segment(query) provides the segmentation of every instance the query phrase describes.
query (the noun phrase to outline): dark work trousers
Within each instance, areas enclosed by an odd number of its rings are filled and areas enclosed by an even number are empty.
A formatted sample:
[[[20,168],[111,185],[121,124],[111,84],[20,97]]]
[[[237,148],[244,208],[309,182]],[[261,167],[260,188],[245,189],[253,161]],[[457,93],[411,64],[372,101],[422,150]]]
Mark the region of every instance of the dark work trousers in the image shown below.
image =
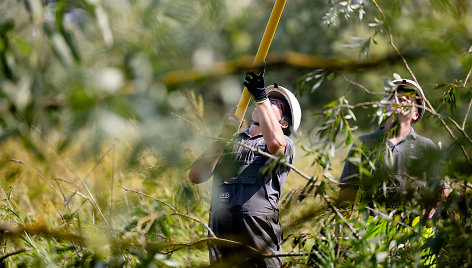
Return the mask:
[[[282,231],[280,223],[278,210],[271,213],[256,215],[251,215],[239,212],[229,212],[210,213],[210,227],[218,238],[240,242],[244,245],[221,241],[215,241],[210,244],[210,263],[212,267],[281,267],[283,262],[281,257],[263,257],[262,254],[276,254],[281,253],[281,249]]]

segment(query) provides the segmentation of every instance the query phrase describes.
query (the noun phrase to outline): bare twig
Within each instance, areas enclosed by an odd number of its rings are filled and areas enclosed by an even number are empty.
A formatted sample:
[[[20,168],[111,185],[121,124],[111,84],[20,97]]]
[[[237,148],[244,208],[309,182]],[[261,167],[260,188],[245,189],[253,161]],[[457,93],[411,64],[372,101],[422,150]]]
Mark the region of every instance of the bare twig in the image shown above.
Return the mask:
[[[21,249],[7,254],[1,257],[0,258],[0,264],[4,262],[6,258],[10,257],[11,256],[19,254],[33,250],[34,249],[28,248],[24,248],[26,249]]]
[[[467,84],[469,79],[472,72],[472,66],[469,71],[463,84],[463,87],[466,87]]]
[[[188,215],[183,214],[179,212],[171,205],[163,201],[151,196],[141,192],[124,187],[120,186],[117,186],[120,188],[126,191],[132,192],[147,197],[160,203],[163,204],[168,207],[173,211],[173,214],[171,215],[175,215],[187,218],[197,222],[203,225],[208,231],[211,237],[216,237],[214,233],[208,225],[207,225],[199,219],[196,218]]]
[[[149,198],[154,200],[168,207],[175,213],[179,213],[173,206],[161,200],[146,194],[138,191],[127,188],[122,186],[117,186],[120,188],[126,191],[132,192]]]
[[[343,73],[341,73],[342,76],[345,81],[355,86],[360,88],[365,91],[365,93],[372,95],[378,95],[382,94],[383,96],[383,93],[379,93],[373,92],[367,89],[367,88],[360,84],[350,79]]]
[[[257,249],[241,242],[226,239],[215,237],[206,237],[193,242],[188,243],[174,244],[170,246],[176,247],[164,253],[165,254],[170,254],[181,249],[189,247],[193,247],[197,245],[205,242],[209,242],[218,244],[222,244],[232,246],[241,246],[245,247],[251,251],[255,254],[261,254],[261,252]]]
[[[105,156],[115,145],[113,144],[109,146],[98,160],[94,166],[85,177],[82,177],[78,171],[75,167],[69,160],[65,160],[76,174],[76,175],[80,180],[82,184],[87,192],[90,198],[88,198],[88,199],[97,210],[105,224],[111,229],[111,227],[108,221],[95,199],[94,196],[85,181],[88,177],[95,169],[101,162],[101,161]]]
[[[393,36],[391,30],[389,26],[386,26],[386,28],[389,38],[389,42],[392,47],[397,55],[401,58],[404,64],[414,81],[417,82],[417,80],[408,63],[405,58],[400,51],[393,41]],[[376,0],[372,0],[372,1],[383,18],[386,18],[384,13],[380,6],[378,4]]]
[[[444,116],[446,118],[457,128],[468,141],[472,144],[472,139],[465,130],[464,127],[459,126],[459,124],[452,118],[448,116]],[[472,103],[472,98],[471,101]],[[444,115],[440,115],[442,116]]]
[[[186,118],[180,115],[173,113],[171,113],[171,115],[176,116],[176,117],[181,119],[188,123],[189,124],[201,134],[203,134],[203,131],[197,126],[192,122]]]
[[[109,214],[110,222],[111,226],[113,224],[112,220],[113,212],[113,197],[114,181],[115,163],[115,155],[116,149],[117,148],[113,147],[113,152],[112,169],[111,179],[110,194],[110,203]]]
[[[21,160],[15,159],[10,159],[11,162],[19,163],[24,165],[30,168],[36,172],[40,178],[44,180],[51,188],[55,190],[58,195],[61,196],[61,194],[59,190],[53,185],[52,184],[39,170],[32,166]]]
[[[64,203],[64,207],[63,210],[67,209],[69,213],[69,215],[72,215],[72,211],[70,208],[69,204],[72,199],[72,198],[78,190],[78,187],[76,183],[65,179],[56,177],[54,180],[58,186],[63,196]],[[75,188],[75,193],[71,194],[67,199],[66,196],[62,189],[61,185],[59,181],[65,182],[70,184],[75,185],[76,189]],[[63,212],[64,211],[60,212],[61,218],[63,221],[64,225],[69,232],[68,227],[66,220],[63,216]],[[72,242],[76,256],[80,258],[79,252],[78,252],[76,244]],[[74,224],[73,226],[76,232],[78,233],[79,231],[76,225]]]
[[[462,129],[465,129],[466,122],[468,118],[468,116],[470,113],[472,105],[472,97],[471,100],[470,100],[466,114],[462,123]]]
[[[360,236],[354,228],[345,218],[339,211],[331,202],[331,201],[327,195],[323,194],[322,196],[325,201],[328,205],[335,213],[339,218],[343,220],[343,222],[347,227],[348,225],[349,230],[353,233],[356,238],[356,239],[360,240],[361,238]]]
[[[174,213],[170,215],[175,215],[179,216],[184,217],[197,222],[201,224],[206,228],[209,233],[210,237],[216,237],[216,236],[209,226],[203,222],[199,219],[191,216],[180,213]]]
[[[465,129],[466,122],[470,113],[471,108],[472,104],[472,98],[469,103],[467,111],[462,124],[462,129]],[[469,71],[463,84],[463,87],[466,87],[467,84],[469,79],[472,72],[472,66]]]

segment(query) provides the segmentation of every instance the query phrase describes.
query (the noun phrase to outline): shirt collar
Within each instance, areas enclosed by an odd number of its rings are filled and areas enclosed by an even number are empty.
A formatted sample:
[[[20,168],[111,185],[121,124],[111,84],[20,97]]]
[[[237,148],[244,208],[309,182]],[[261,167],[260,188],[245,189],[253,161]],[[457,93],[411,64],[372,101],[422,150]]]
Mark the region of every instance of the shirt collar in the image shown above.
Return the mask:
[[[408,135],[403,139],[407,139],[412,140],[410,139],[416,140],[418,135],[416,133],[413,128],[412,126]],[[384,135],[385,133],[385,127],[381,126],[382,127],[378,127],[374,133],[376,137],[377,136]]]
[[[249,129],[245,129],[247,130],[244,130],[236,134],[237,137],[249,139],[253,139],[257,138],[262,137],[262,134],[256,135],[251,137],[249,134]]]
[[[409,139],[416,140],[418,135],[416,134],[413,128],[411,128],[410,132],[406,137],[406,139]]]

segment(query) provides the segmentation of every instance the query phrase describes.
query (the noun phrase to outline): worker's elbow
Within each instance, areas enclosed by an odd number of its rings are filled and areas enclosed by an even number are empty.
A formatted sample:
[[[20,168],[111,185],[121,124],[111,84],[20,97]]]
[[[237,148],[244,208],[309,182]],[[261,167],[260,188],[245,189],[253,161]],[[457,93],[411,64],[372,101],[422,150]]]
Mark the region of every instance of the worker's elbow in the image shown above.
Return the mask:
[[[189,172],[188,177],[192,183],[198,184],[202,182],[200,173],[196,171],[191,169]]]
[[[274,141],[270,143],[266,144],[268,145],[268,149],[270,154],[278,156],[284,154],[285,152],[286,145],[285,140],[281,141]]]

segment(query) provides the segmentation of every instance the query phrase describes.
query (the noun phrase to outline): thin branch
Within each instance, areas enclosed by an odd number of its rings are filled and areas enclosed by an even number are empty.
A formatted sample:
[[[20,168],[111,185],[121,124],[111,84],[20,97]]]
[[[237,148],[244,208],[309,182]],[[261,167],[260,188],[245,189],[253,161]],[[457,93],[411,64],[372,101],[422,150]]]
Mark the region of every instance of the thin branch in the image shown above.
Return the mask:
[[[257,249],[240,242],[214,237],[215,238],[207,237],[208,238],[203,238],[193,242],[187,243],[175,244],[171,246],[178,246],[162,254],[167,255],[182,249],[196,246],[205,242],[209,242],[234,246],[243,246],[249,249],[255,254],[260,254],[264,258],[287,257],[307,256],[313,253],[308,252],[304,252],[296,253],[298,252],[293,252],[274,254],[261,254],[261,251]]]
[[[288,65],[298,68],[311,70],[316,69],[343,70],[362,69],[373,68],[394,62],[399,61],[400,57],[397,55],[389,55],[385,57],[360,62],[356,60],[350,60],[343,58],[330,58],[322,56],[312,55],[289,51],[271,53],[271,56],[266,59],[266,67]],[[173,71],[165,74],[162,79],[166,86],[173,86],[188,82],[237,73],[243,70],[247,70],[253,67],[253,56],[243,56],[232,60],[223,62],[217,62],[207,68],[192,68],[181,70]],[[409,57],[416,57],[413,52]]]
[[[43,175],[39,170],[32,166],[21,160],[15,159],[10,159],[11,162],[19,163],[24,165],[30,168],[36,172],[40,178],[44,180],[51,188],[55,190],[58,195],[62,197],[62,196],[59,190]]]
[[[465,116],[462,125],[462,129],[465,129],[465,125],[467,120],[470,113],[470,112],[472,105],[472,98],[469,103],[469,105]],[[472,72],[472,66],[469,71],[463,84],[464,89],[465,88],[467,84],[469,79]]]
[[[466,114],[462,123],[462,129],[465,129],[466,122],[468,118],[468,116],[470,113],[472,105],[472,97],[471,100],[470,100]]]
[[[382,16],[383,17],[385,18],[385,15],[382,10],[378,4],[376,0],[372,0],[372,1]]]
[[[21,249],[7,254],[1,257],[0,258],[0,264],[2,264],[5,260],[7,258],[11,256],[19,254],[33,250],[34,249],[28,248],[24,248],[26,249]]]
[[[203,134],[203,131],[201,129],[188,119],[180,115],[173,113],[171,113],[171,115],[176,116],[176,117],[181,119],[188,123],[190,125],[200,133],[198,134]]]
[[[369,207],[365,207],[370,211],[373,212],[378,215],[382,216],[384,218],[389,220],[393,220],[394,219],[390,216],[382,212],[377,209],[373,209]],[[412,227],[400,221],[397,221],[398,224],[409,229],[411,231],[416,234],[418,234],[418,232]]]
[[[308,256],[313,254],[313,252],[302,252],[298,253],[294,252],[289,252],[289,253],[271,254],[265,254],[261,255],[265,258],[280,257],[295,257],[304,256]]]
[[[113,196],[114,182],[115,164],[115,155],[116,149],[117,148],[113,147],[113,152],[112,169],[111,179],[110,194],[110,210],[109,212],[110,224],[113,225],[112,219],[113,213]]]
[[[161,200],[146,194],[138,191],[127,188],[122,186],[117,186],[120,188],[126,191],[132,192],[149,198],[162,204],[170,208],[174,213],[178,214],[179,212],[171,205]]]
[[[467,84],[469,79],[472,72],[472,66],[469,71],[463,84],[463,87],[466,87]]]
[[[120,186],[117,186],[120,188],[126,191],[132,192],[149,198],[162,204],[163,204],[168,207],[173,211],[173,214],[171,215],[175,215],[188,218],[189,219],[193,220],[203,225],[208,231],[211,236],[212,237],[216,237],[214,233],[208,225],[201,221],[201,220],[191,216],[180,213],[171,205],[163,201],[151,196],[141,192],[124,187]]]
[[[94,196],[91,191],[87,185],[85,181],[88,177],[95,169],[101,162],[101,161],[105,156],[115,145],[113,144],[109,146],[98,160],[94,166],[85,177],[82,177],[79,172],[72,163],[71,161],[67,160],[65,160],[76,174],[76,175],[79,179],[87,192],[90,198],[88,199],[99,213],[102,219],[109,228],[111,229],[111,227],[108,221],[95,199]]]
[[[454,119],[449,116],[444,116],[446,118],[453,123],[453,124],[463,135],[472,145],[472,139],[467,133],[464,129],[464,127],[459,126],[459,125]],[[471,101],[472,103],[472,98]],[[444,115],[440,115],[442,116]]]
[[[175,215],[187,218],[197,222],[201,224],[206,228],[209,233],[210,237],[215,238],[213,237],[217,237],[216,236],[209,226],[203,222],[199,219],[191,216],[180,213],[174,213],[170,215]]]
[[[342,76],[345,81],[355,86],[360,88],[365,91],[365,93],[372,95],[376,95],[383,94],[383,93],[372,92],[362,85],[350,79],[343,73],[341,73]]]
[[[331,202],[327,195],[323,194],[322,196],[325,201],[328,205],[335,213],[340,219],[342,219],[344,224],[348,226],[349,230],[353,233],[356,238],[356,239],[360,240],[361,238],[360,236],[354,228],[345,218],[339,211]]]
[[[245,247],[250,250],[255,254],[261,254],[260,250],[245,244],[241,242],[231,240],[215,237],[206,237],[193,242],[188,243],[174,244],[170,246],[176,247],[162,254],[170,254],[174,252],[185,248],[192,247],[205,242],[228,245],[233,246],[241,246]]]
[[[414,81],[418,83],[417,80],[408,63],[398,48],[393,41],[393,36],[391,30],[389,26],[387,26],[385,27],[388,33],[389,38],[389,42],[392,47],[397,55],[401,58],[407,69]],[[384,19],[386,18],[386,17],[381,8],[378,4],[376,0],[372,0],[377,9]]]

